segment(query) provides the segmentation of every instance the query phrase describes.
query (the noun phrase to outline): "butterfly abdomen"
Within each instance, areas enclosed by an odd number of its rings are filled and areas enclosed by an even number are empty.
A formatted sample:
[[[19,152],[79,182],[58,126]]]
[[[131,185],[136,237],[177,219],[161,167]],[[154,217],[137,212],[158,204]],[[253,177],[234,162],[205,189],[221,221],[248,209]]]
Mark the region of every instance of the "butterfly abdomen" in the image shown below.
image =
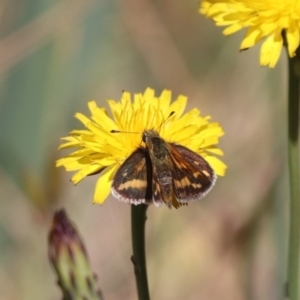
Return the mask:
[[[153,199],[154,203],[158,203],[159,204],[162,200],[167,206],[171,207],[172,202],[173,188],[172,178],[172,174],[169,167],[167,163],[158,164],[154,165],[153,166],[153,183],[152,181]]]

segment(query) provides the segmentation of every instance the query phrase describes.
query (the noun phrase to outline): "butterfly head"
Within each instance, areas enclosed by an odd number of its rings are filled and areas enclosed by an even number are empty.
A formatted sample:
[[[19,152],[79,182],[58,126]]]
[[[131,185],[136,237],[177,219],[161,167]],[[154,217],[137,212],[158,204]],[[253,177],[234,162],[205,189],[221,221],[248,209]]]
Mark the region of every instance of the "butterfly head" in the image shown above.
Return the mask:
[[[150,130],[145,130],[142,135],[142,139],[145,144],[147,151],[149,154],[152,160],[154,160],[157,164],[160,160],[160,163],[166,163],[166,158],[168,154],[169,150],[169,147],[167,142],[163,140],[164,139],[160,137],[158,132],[152,129]]]
[[[146,144],[147,144],[153,139],[158,138],[156,139],[161,139],[158,133],[158,132],[153,129],[149,129],[151,130],[144,130],[144,132],[142,134],[142,141]]]

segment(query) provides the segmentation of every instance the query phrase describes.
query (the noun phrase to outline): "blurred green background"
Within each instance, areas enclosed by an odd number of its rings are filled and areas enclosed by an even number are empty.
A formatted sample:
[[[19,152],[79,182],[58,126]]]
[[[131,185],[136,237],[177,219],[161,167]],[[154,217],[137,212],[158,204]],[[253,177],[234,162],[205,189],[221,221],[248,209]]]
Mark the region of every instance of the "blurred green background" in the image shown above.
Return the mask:
[[[88,114],[87,102],[92,99],[105,106],[105,99],[120,99],[122,89],[133,93],[142,92],[149,86],[155,89],[158,96],[164,88],[172,89],[174,100],[180,93],[189,96],[188,108],[198,107],[204,115],[212,115],[212,120],[220,122],[226,133],[221,139],[221,147],[225,152],[224,160],[228,166],[227,176],[219,179],[214,189],[205,199],[178,210],[149,207],[147,227],[147,254],[150,290],[153,300],[175,299],[258,300],[281,299],[285,274],[287,231],[287,205],[288,195],[286,165],[286,60],[284,54],[274,70],[259,67],[259,46],[242,53],[238,51],[243,32],[225,38],[212,21],[198,14],[198,1],[121,0],[113,1],[81,0],[48,1],[42,0],[2,0],[0,4],[0,292],[0,299],[13,300],[60,299],[61,295],[47,257],[47,237],[53,210],[64,207],[71,219],[76,223],[88,249],[92,265],[106,299],[136,299],[135,282],[131,262],[130,207],[110,197],[103,206],[93,205],[92,200],[96,176],[87,178],[75,188],[70,181],[72,174],[55,168],[54,161],[69,152],[58,152],[59,139],[73,129],[82,129],[82,125],[73,117],[76,111]]]

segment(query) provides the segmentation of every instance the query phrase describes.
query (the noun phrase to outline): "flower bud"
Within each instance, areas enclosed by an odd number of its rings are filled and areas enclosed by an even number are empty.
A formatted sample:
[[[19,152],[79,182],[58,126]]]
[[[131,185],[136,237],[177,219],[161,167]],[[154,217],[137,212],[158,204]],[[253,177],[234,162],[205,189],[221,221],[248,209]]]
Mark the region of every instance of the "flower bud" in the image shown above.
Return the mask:
[[[54,213],[52,227],[49,234],[48,243],[49,258],[58,277],[58,283],[64,295],[64,300],[71,299],[73,300],[80,299],[98,300],[103,298],[100,291],[97,286],[96,276],[91,270],[86,250],[82,241],[78,234],[76,229],[67,216],[64,210],[60,210]]]

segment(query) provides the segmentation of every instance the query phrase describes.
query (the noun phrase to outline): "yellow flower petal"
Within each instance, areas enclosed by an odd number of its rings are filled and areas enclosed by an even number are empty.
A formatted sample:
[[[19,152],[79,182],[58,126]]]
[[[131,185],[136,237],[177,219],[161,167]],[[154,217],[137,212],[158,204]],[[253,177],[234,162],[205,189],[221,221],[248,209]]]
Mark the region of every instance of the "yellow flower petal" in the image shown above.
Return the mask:
[[[170,114],[172,112],[176,112],[175,116],[178,120],[180,116],[181,117],[185,109],[187,101],[187,97],[182,95],[180,95],[170,106],[168,110],[168,114]]]
[[[115,165],[105,169],[98,180],[96,184],[96,188],[95,190],[93,203],[99,204],[102,205],[108,196],[109,196],[112,182],[112,179],[116,171],[119,166]]]
[[[113,130],[113,129],[117,128],[117,126],[115,122],[108,116],[105,109],[97,107],[97,105],[95,101],[90,101],[88,104],[90,110],[92,114],[92,120],[93,120],[103,128],[107,131]]]
[[[223,156],[224,154],[224,152],[220,149],[216,147],[212,146],[211,147],[207,147],[206,150],[206,151],[216,155]]]
[[[215,171],[218,176],[224,176],[226,171],[227,167],[223,162],[216,157],[212,156],[206,156],[205,159]]]
[[[245,37],[242,42],[240,48],[241,50],[249,48],[253,46],[260,40],[261,40],[262,36],[261,32],[258,27],[249,27]]]
[[[170,105],[171,101],[171,91],[169,90],[164,90],[159,98],[159,105],[158,109],[162,110],[163,116],[168,117],[168,109]]]
[[[231,25],[224,30],[223,29],[223,34],[225,35],[229,35],[234,33],[242,29],[243,27],[242,25],[238,23],[235,23]]]
[[[94,173],[99,171],[100,170],[104,168],[104,166],[102,166],[94,164],[86,164],[85,166],[72,177],[72,179],[71,179],[74,184],[77,184],[83,179],[87,176]]]
[[[77,146],[81,144],[80,143],[78,140],[74,139],[70,141],[63,144],[59,146],[59,150],[63,149],[72,148]]]
[[[300,34],[298,29],[299,23],[298,25],[295,21],[291,21],[289,28],[286,31],[286,36],[288,43],[288,49],[290,57],[293,57],[295,54],[296,49],[298,48],[299,44],[300,37],[299,36]]]
[[[268,64],[271,68],[275,67],[276,64],[280,56],[281,50],[283,45],[283,41],[281,36],[281,32],[273,35],[269,36],[263,44],[261,50],[260,64],[264,66]]]
[[[174,137],[176,140],[178,132],[180,132],[181,129],[187,125],[185,124],[189,124],[191,125],[196,123],[197,127],[201,126],[201,122],[206,121],[202,119],[199,119],[198,117],[200,113],[198,109],[193,109],[180,118],[177,117],[177,118],[173,120],[171,124],[166,124],[165,130],[161,130],[161,136],[171,141]]]

